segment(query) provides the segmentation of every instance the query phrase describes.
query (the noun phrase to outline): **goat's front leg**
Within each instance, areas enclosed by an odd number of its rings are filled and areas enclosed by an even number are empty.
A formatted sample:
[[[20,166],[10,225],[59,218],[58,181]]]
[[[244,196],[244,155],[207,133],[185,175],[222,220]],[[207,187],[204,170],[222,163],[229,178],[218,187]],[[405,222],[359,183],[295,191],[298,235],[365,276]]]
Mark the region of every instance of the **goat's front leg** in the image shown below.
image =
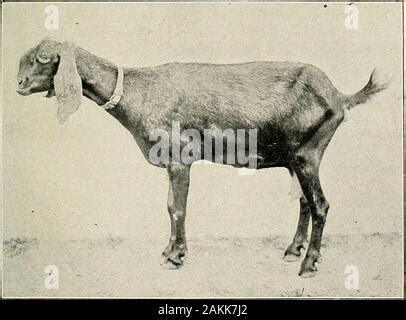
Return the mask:
[[[294,168],[307,201],[309,205],[312,219],[312,231],[306,256],[301,265],[299,275],[303,277],[310,277],[314,275],[317,270],[315,263],[320,261],[321,256],[320,251],[322,234],[326,219],[329,207],[329,204],[324,195],[320,184],[318,171],[320,162],[314,159],[320,159],[320,156],[316,154],[307,154],[307,155],[299,157]]]
[[[286,250],[284,255],[284,259],[289,262],[298,260],[301,254],[301,249],[304,249],[304,243],[308,237],[308,227],[311,213],[309,205],[305,197],[303,195],[300,199],[300,208],[299,219],[296,232],[294,236],[293,240]]]
[[[187,200],[190,178],[190,166],[179,164],[170,164],[167,168],[169,179],[168,206],[168,210],[171,222],[171,233],[169,243],[163,253],[164,263],[167,268],[174,269],[179,268],[183,263],[183,261],[187,253],[187,249],[185,231],[185,223]]]

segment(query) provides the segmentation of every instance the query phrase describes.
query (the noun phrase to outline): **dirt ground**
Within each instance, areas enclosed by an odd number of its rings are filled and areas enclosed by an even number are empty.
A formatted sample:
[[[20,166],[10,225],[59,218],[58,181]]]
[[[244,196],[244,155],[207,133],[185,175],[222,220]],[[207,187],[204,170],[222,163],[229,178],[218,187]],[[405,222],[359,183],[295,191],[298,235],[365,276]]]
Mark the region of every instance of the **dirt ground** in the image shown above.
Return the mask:
[[[398,297],[402,295],[402,261],[399,255],[402,245],[402,236],[396,233],[374,233],[358,235],[325,235],[322,251],[323,259],[316,277],[304,279],[297,276],[300,262],[285,262],[282,258],[283,253],[290,240],[286,237],[197,239],[189,240],[189,255],[183,268],[174,271],[163,269],[160,265],[160,251],[165,245],[165,239],[152,239],[142,242],[136,239],[109,238],[98,240],[76,240],[44,242],[33,239],[14,239],[4,242],[4,296],[9,297],[15,296],[86,297],[251,297]],[[47,290],[44,285],[45,277],[44,270],[46,265],[56,265],[59,272],[59,290]],[[347,276],[345,272],[346,265],[357,265],[359,272],[359,289],[346,290],[344,282]]]

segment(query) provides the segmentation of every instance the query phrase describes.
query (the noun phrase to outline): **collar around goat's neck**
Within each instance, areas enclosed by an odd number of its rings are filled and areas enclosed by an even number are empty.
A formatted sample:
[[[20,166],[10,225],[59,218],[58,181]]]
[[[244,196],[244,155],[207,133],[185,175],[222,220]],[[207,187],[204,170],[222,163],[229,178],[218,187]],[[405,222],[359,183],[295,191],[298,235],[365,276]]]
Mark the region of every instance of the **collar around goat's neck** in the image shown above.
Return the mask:
[[[108,102],[103,105],[102,107],[106,110],[114,108],[119,102],[121,99],[123,95],[123,88],[124,74],[123,69],[120,65],[116,68],[118,69],[118,73],[115,90],[114,91]]]

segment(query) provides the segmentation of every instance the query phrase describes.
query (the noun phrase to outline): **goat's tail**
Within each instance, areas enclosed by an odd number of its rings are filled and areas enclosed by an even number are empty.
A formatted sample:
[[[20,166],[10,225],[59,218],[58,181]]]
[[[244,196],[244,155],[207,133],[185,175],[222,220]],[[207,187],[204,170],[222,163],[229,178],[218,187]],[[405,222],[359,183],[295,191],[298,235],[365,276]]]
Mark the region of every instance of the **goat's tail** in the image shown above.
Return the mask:
[[[387,82],[378,81],[376,69],[374,69],[367,84],[359,91],[353,95],[345,96],[345,103],[344,107],[349,110],[350,109],[357,105],[365,103],[368,100],[375,94],[383,90],[387,87],[389,83]]]

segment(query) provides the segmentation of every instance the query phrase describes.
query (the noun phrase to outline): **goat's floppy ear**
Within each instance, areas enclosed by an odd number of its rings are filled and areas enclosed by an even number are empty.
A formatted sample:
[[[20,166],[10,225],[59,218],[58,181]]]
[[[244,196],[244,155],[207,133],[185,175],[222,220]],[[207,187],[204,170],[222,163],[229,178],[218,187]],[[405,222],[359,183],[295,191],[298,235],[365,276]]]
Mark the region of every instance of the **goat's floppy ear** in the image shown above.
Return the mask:
[[[82,92],[82,82],[77,70],[75,58],[75,48],[74,44],[67,42],[62,42],[59,54],[59,66],[57,72],[54,77],[54,87],[58,106],[57,117],[61,124],[65,123],[69,116],[77,110],[81,104]]]

